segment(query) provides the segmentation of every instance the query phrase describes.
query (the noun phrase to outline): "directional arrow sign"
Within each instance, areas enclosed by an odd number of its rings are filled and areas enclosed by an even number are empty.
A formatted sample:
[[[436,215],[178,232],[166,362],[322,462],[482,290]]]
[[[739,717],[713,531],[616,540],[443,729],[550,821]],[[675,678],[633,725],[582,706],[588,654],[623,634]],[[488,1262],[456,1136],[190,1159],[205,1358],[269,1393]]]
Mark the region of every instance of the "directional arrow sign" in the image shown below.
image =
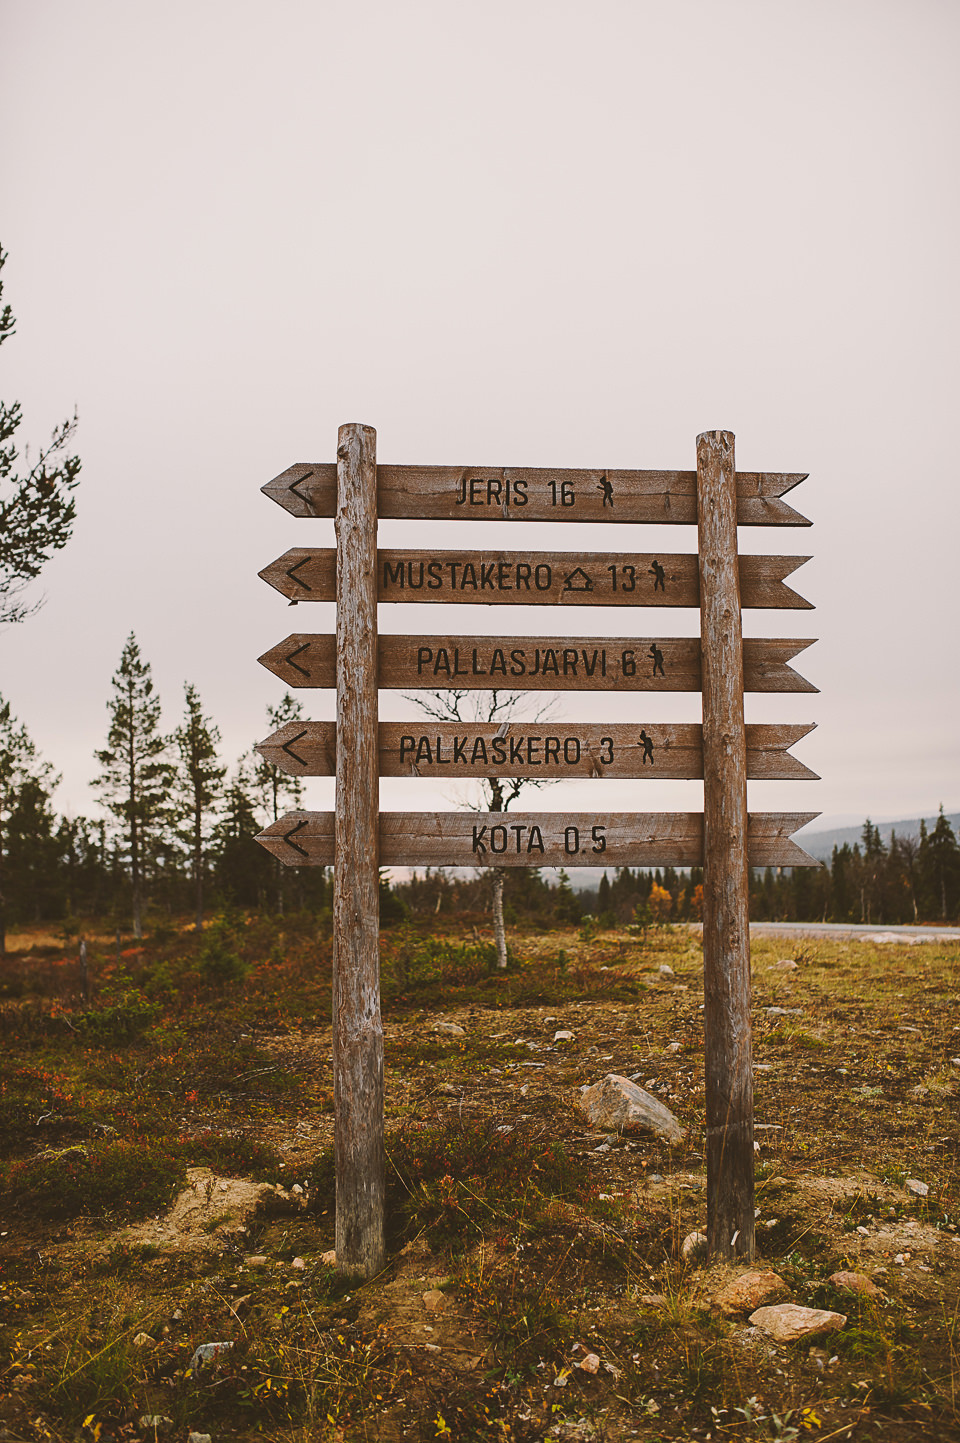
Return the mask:
[[[464,467],[381,465],[377,466],[377,514],[384,518],[402,518],[597,522],[696,523],[696,471]],[[261,489],[296,517],[334,516],[336,509],[336,465],[331,463],[300,463],[288,468]],[[738,525],[810,525],[809,521],[780,498],[806,478],[806,473],[741,473],[736,476]]]
[[[700,813],[386,813],[380,813],[380,864],[384,866],[582,866],[613,867],[700,866],[703,861],[703,819]],[[334,813],[293,812],[267,827],[255,839],[286,865],[332,865],[334,860]],[[820,865],[789,838],[819,813],[751,813],[748,823],[749,864],[753,867]]]
[[[545,779],[604,778],[667,779],[703,777],[702,727],[694,724],[510,723],[379,723],[379,772],[381,776],[415,776],[435,780],[500,776]],[[292,721],[257,745],[256,750],[269,762],[292,775],[335,775],[336,723]],[[755,779],[818,779],[816,774],[786,750],[813,729],[812,725],[755,724],[746,726],[748,778]]]
[[[701,685],[700,640],[693,638],[592,638],[449,636],[380,635],[378,645],[378,685],[385,689],[474,689],[631,691],[699,691]],[[335,639],[332,635],[294,634],[259,657],[259,661],[291,687],[333,687],[335,683]],[[743,644],[745,690],[757,692],[815,692],[819,690],[786,664],[813,641],[808,639],[746,639]]]
[[[403,602],[653,606],[694,607],[700,604],[698,557],[689,554],[539,553],[491,551],[429,551],[383,550],[377,552],[378,592],[380,602]],[[259,576],[291,600],[336,601],[336,552],[332,549],[294,548],[262,570]],[[783,581],[810,557],[746,555],[739,558],[741,605],[753,608],[810,608],[810,604]]]

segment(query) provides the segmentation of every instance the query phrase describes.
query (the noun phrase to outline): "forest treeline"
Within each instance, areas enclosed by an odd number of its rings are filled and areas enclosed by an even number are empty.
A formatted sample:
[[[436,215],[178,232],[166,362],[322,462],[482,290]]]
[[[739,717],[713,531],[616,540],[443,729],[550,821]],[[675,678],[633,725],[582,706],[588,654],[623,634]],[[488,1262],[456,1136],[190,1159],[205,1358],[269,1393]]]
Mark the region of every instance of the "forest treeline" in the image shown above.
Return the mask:
[[[182,718],[173,732],[165,733],[151,672],[131,634],[112,680],[108,729],[93,785],[99,804],[99,816],[58,816],[52,803],[59,779],[5,701],[0,697],[0,955],[9,929],[35,922],[65,922],[81,930],[83,919],[96,918],[140,937],[146,923],[192,912],[200,924],[205,913],[230,907],[275,912],[305,911],[330,915],[330,879],[322,868],[285,869],[252,839],[263,826],[302,803],[302,782],[266,762],[252,747],[232,768],[220,756],[220,736],[193,685],[185,685]],[[942,806],[935,825],[915,838],[892,836],[888,845],[868,819],[859,844],[837,848],[825,867],[756,871],[751,876],[752,919],[880,923],[951,922],[960,915],[960,846]],[[575,893],[563,871],[551,882],[534,869],[504,869],[504,909],[507,922],[549,925],[595,916],[598,922],[652,924],[699,919],[702,873],[665,868],[653,872],[621,868],[601,876],[596,893]],[[460,875],[440,868],[382,888],[381,911],[385,921],[420,915],[483,913],[489,910],[489,874]],[[302,703],[289,693],[266,712],[270,729],[302,718]]]

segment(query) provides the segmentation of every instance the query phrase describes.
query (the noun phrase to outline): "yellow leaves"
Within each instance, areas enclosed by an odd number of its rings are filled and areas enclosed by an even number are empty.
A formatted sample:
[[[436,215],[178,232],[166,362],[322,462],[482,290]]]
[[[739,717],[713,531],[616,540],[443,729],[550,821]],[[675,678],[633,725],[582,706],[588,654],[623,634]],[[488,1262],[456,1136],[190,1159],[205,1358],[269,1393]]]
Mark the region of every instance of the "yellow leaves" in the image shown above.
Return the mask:
[[[89,1430],[95,1443],[97,1443],[100,1438],[102,1428],[102,1424],[95,1421],[95,1415],[91,1413],[84,1419],[83,1428]]]

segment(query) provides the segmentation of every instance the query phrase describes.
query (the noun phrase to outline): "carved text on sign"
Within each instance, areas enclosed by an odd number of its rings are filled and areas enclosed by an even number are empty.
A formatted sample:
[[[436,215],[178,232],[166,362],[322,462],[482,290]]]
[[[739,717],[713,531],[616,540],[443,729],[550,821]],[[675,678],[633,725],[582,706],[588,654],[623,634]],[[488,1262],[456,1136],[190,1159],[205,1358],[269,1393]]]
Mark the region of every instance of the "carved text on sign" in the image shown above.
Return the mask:
[[[633,678],[642,670],[653,676],[665,676],[663,651],[654,643],[645,654],[642,649],[628,648],[608,653],[607,648],[543,647],[506,649],[494,646],[487,651],[479,647],[465,648],[420,646],[417,651],[417,676],[450,679],[469,676],[538,677],[591,678],[595,676]]]

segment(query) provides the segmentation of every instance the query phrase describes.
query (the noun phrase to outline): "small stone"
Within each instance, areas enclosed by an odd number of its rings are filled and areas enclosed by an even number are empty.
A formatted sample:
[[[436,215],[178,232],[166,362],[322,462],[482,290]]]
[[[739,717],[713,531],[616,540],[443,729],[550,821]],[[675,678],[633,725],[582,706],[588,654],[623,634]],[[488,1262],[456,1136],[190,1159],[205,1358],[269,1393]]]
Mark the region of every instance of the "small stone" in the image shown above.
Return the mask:
[[[295,1270],[302,1271],[306,1269],[307,1265],[303,1257],[298,1256],[292,1260],[291,1267]]]
[[[202,1433],[194,1431],[190,1431],[188,1435],[187,1443],[212,1443],[212,1436],[208,1433]]]
[[[788,1015],[787,1009],[776,1006],[772,1006],[764,1009],[766,1015],[770,1017],[780,1017]]]
[[[956,1057],[949,1058],[951,1065],[960,1068],[960,1056]]]
[[[785,971],[789,971],[798,970],[798,965],[794,959],[781,959],[775,964],[776,970]]]
[[[673,968],[667,964],[664,963],[659,965],[658,970],[658,975],[669,976],[674,976],[675,974]]]
[[[656,1172],[649,1175],[647,1181],[652,1184],[662,1184],[665,1180],[664,1175]]]
[[[808,1359],[818,1371],[824,1372],[829,1363],[829,1356],[828,1351],[813,1347],[808,1350]]]
[[[135,1335],[132,1341],[134,1346],[143,1349],[153,1349],[156,1345],[156,1341],[152,1336],[145,1332],[141,1331]]]
[[[669,1055],[674,1055],[681,1051],[681,1043],[674,1041],[667,1045],[664,1052]]]
[[[868,1277],[861,1272],[841,1270],[830,1275],[827,1281],[836,1289],[849,1292],[872,1299],[880,1299],[884,1297],[882,1290]]]
[[[707,1245],[707,1236],[698,1230],[687,1235],[683,1240],[680,1251],[684,1261],[689,1261],[705,1253]]]
[[[157,1434],[162,1433],[173,1426],[173,1420],[165,1415],[157,1414],[145,1414],[140,1417],[138,1421],[140,1429],[150,1430]]]
[[[320,1262],[324,1265],[330,1267],[335,1266],[337,1259],[335,1250],[331,1249],[321,1254]]]
[[[440,1345],[427,1342],[422,1345],[425,1350],[434,1353],[439,1353],[441,1349]]]
[[[458,1096],[458,1092],[456,1086],[451,1083],[442,1083],[436,1088],[437,1095],[454,1097]]]
[[[231,1350],[234,1345],[232,1341],[213,1342],[199,1345],[192,1356],[188,1369],[193,1373],[205,1365],[214,1363],[221,1353]]]
[[[722,1287],[713,1297],[713,1304],[725,1317],[733,1317],[741,1313],[749,1313],[763,1305],[773,1303],[788,1295],[789,1290],[784,1280],[771,1270],[750,1270],[733,1279]]]
[[[295,1183],[291,1189],[291,1192],[295,1195],[299,1196],[303,1195],[304,1191],[303,1187],[299,1183]]]
[[[432,1289],[422,1295],[422,1300],[426,1311],[433,1313],[445,1310],[447,1301],[444,1293],[437,1289]]]
[[[784,1303],[773,1306],[762,1307],[749,1316],[750,1324],[758,1327],[777,1342],[786,1343],[819,1336],[842,1328],[846,1324],[847,1316],[832,1311],[809,1308],[790,1303]]]
[[[435,1033],[454,1036],[461,1036],[465,1035],[465,1029],[460,1025],[449,1021],[441,1020],[435,1022],[431,1030]]]
[[[593,1375],[597,1374],[600,1364],[600,1357],[596,1354],[592,1352],[586,1354],[584,1358],[574,1365],[583,1371]]]
[[[866,1226],[862,1225],[858,1225],[856,1230],[858,1234],[864,1237],[870,1236],[870,1230]]]
[[[918,1179],[912,1178],[908,1178],[905,1183],[905,1190],[921,1198],[929,1195],[929,1185]]]
[[[590,1124],[598,1128],[608,1128],[626,1132],[650,1133],[671,1143],[681,1142],[685,1134],[675,1115],[662,1103],[624,1077],[608,1073],[602,1080],[582,1093],[579,1103],[580,1109]]]
[[[568,1029],[560,1029],[555,1032],[553,1039],[554,1043],[565,1042],[571,1042],[575,1040],[573,1032]]]
[[[269,1261],[266,1255],[252,1255],[245,1258],[245,1265],[252,1268],[262,1268],[267,1266]]]

